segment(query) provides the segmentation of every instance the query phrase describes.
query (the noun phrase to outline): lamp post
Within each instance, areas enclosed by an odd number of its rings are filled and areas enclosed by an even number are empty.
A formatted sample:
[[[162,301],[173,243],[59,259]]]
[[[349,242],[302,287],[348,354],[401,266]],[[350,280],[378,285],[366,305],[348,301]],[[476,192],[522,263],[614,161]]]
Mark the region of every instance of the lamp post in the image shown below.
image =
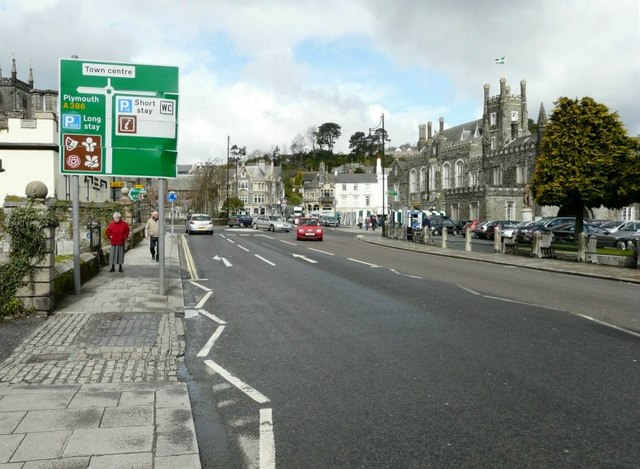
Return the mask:
[[[381,170],[382,192],[382,237],[386,236],[385,202],[385,181],[384,166],[385,146],[386,134],[385,130],[384,113],[381,116],[380,122],[374,127],[369,128],[369,137],[372,138],[372,130],[375,133],[381,132],[381,138],[380,136],[382,156],[381,157]],[[375,141],[375,134],[373,137],[373,141]]]
[[[227,219],[229,219],[229,166],[230,162],[229,159],[229,150],[230,138],[228,135],[227,140],[227,160],[226,189],[226,193]]]

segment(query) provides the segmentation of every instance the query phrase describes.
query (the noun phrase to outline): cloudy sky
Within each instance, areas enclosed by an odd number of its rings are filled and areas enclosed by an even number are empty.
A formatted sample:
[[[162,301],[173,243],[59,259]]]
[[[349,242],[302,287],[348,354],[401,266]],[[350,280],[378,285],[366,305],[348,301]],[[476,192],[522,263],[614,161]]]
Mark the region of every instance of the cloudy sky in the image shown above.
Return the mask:
[[[226,158],[227,135],[233,145],[246,146],[248,152],[288,151],[295,136],[329,121],[340,125],[343,133],[334,150],[347,152],[350,135],[377,126],[383,113],[392,146],[417,142],[419,125],[444,117],[446,128],[482,117],[483,84],[491,85],[491,96],[498,92],[500,78],[505,76],[514,94],[519,94],[519,81],[526,79],[530,117],[536,119],[541,102],[549,115],[558,96],[590,96],[617,112],[631,135],[640,135],[640,0],[532,0],[524,3],[511,0],[393,0],[109,0],[0,0],[0,65],[4,77],[9,76],[14,53],[20,78],[27,81],[30,62],[33,66],[36,87],[58,89],[58,59],[77,55],[83,59],[180,66],[179,164]],[[493,63],[500,56],[507,56],[506,67]]]

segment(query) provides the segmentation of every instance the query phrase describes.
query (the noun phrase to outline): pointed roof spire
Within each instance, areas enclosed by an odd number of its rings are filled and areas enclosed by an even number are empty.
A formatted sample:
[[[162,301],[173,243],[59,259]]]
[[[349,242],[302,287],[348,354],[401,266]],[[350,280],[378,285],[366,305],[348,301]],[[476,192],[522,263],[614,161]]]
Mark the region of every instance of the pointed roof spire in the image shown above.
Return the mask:
[[[34,82],[33,73],[32,62],[30,59],[29,64],[29,87],[33,89]]]
[[[541,101],[540,107],[537,124],[539,125],[537,126],[543,126],[546,124],[547,120],[546,112],[545,111],[544,105]]]

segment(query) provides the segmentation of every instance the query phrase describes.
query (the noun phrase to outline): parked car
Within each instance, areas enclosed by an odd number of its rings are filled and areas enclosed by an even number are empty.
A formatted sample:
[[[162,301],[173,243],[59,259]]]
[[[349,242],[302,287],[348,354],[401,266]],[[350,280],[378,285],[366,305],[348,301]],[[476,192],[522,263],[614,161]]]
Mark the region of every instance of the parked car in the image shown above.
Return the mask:
[[[462,226],[461,234],[466,236],[466,230],[469,229],[472,233],[472,235],[474,231],[478,226],[481,222],[478,220],[471,220],[467,222]]]
[[[273,232],[278,231],[284,231],[289,232],[291,229],[291,224],[285,221],[282,216],[272,215],[259,215],[253,219],[253,228],[257,230],[258,229],[266,229]]]
[[[514,225],[518,223],[506,220],[490,220],[480,225],[476,228],[474,232],[476,238],[481,239],[485,239],[490,240],[494,238],[494,230],[499,226],[503,224],[508,223]]]
[[[442,217],[432,217],[430,220],[431,224],[431,228],[432,234],[436,236],[441,235],[444,230],[447,230],[448,234],[455,235],[457,231],[455,225],[450,219]]]
[[[502,237],[504,232],[504,231],[513,229],[515,226],[519,225],[519,221],[507,220],[502,220],[493,225],[493,227],[489,226],[486,235],[487,239],[492,240],[495,238],[495,234],[498,230],[500,233]],[[511,233],[510,235],[506,237],[511,237]]]
[[[231,227],[235,226],[244,227],[251,227],[253,223],[253,218],[249,215],[236,215],[228,220],[228,226]]]
[[[214,231],[213,222],[210,216],[206,214],[195,213],[188,216],[185,222],[185,232],[190,235],[194,233],[207,233],[213,235]]]
[[[321,215],[320,220],[324,227],[325,226],[335,227],[339,226],[337,218],[332,216],[322,216]]]
[[[543,232],[550,232],[554,234],[554,243],[577,243],[578,239],[576,232],[575,222],[571,222],[569,223],[548,228],[544,228]],[[583,232],[589,237],[597,237],[597,247],[613,247],[615,243],[615,238],[602,228],[588,223],[583,223]]]
[[[624,225],[627,222],[623,220],[610,220],[612,221],[607,221],[601,224],[600,227],[607,230],[607,231],[611,233],[617,231],[620,226]]]
[[[609,233],[613,234],[621,232],[633,232],[640,231],[640,221],[636,220],[632,220],[630,221],[625,221],[620,224],[613,227],[608,228],[604,227]]]
[[[611,235],[615,237],[615,247],[625,250],[631,248],[635,246],[636,250],[640,245],[640,232],[624,232],[624,234],[620,236],[616,236],[617,232]]]
[[[535,222],[531,221],[527,221],[525,222],[521,222],[514,225],[513,226],[505,227],[501,230],[501,234],[502,238],[513,238],[519,229],[524,228],[528,225]]]
[[[318,218],[300,218],[297,228],[297,232],[296,236],[297,240],[308,239],[315,239],[321,241],[323,240],[323,228],[321,223]]]
[[[553,217],[551,218],[544,218],[536,221],[518,230],[517,235],[517,242],[523,244],[530,244],[533,236],[534,232],[552,228],[555,226],[571,223],[575,223],[575,217]]]

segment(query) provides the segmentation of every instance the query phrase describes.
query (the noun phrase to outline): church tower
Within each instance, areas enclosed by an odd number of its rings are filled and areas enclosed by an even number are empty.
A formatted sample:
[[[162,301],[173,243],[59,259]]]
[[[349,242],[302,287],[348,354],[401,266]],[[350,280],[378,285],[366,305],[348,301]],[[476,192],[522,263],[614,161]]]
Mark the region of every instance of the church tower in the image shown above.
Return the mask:
[[[516,138],[529,135],[526,90],[526,80],[521,80],[520,85],[520,95],[512,95],[505,78],[500,78],[500,94],[490,98],[490,88],[489,84],[484,84],[484,101],[483,124],[484,132],[483,136],[486,144],[490,150],[495,150],[505,145]]]

